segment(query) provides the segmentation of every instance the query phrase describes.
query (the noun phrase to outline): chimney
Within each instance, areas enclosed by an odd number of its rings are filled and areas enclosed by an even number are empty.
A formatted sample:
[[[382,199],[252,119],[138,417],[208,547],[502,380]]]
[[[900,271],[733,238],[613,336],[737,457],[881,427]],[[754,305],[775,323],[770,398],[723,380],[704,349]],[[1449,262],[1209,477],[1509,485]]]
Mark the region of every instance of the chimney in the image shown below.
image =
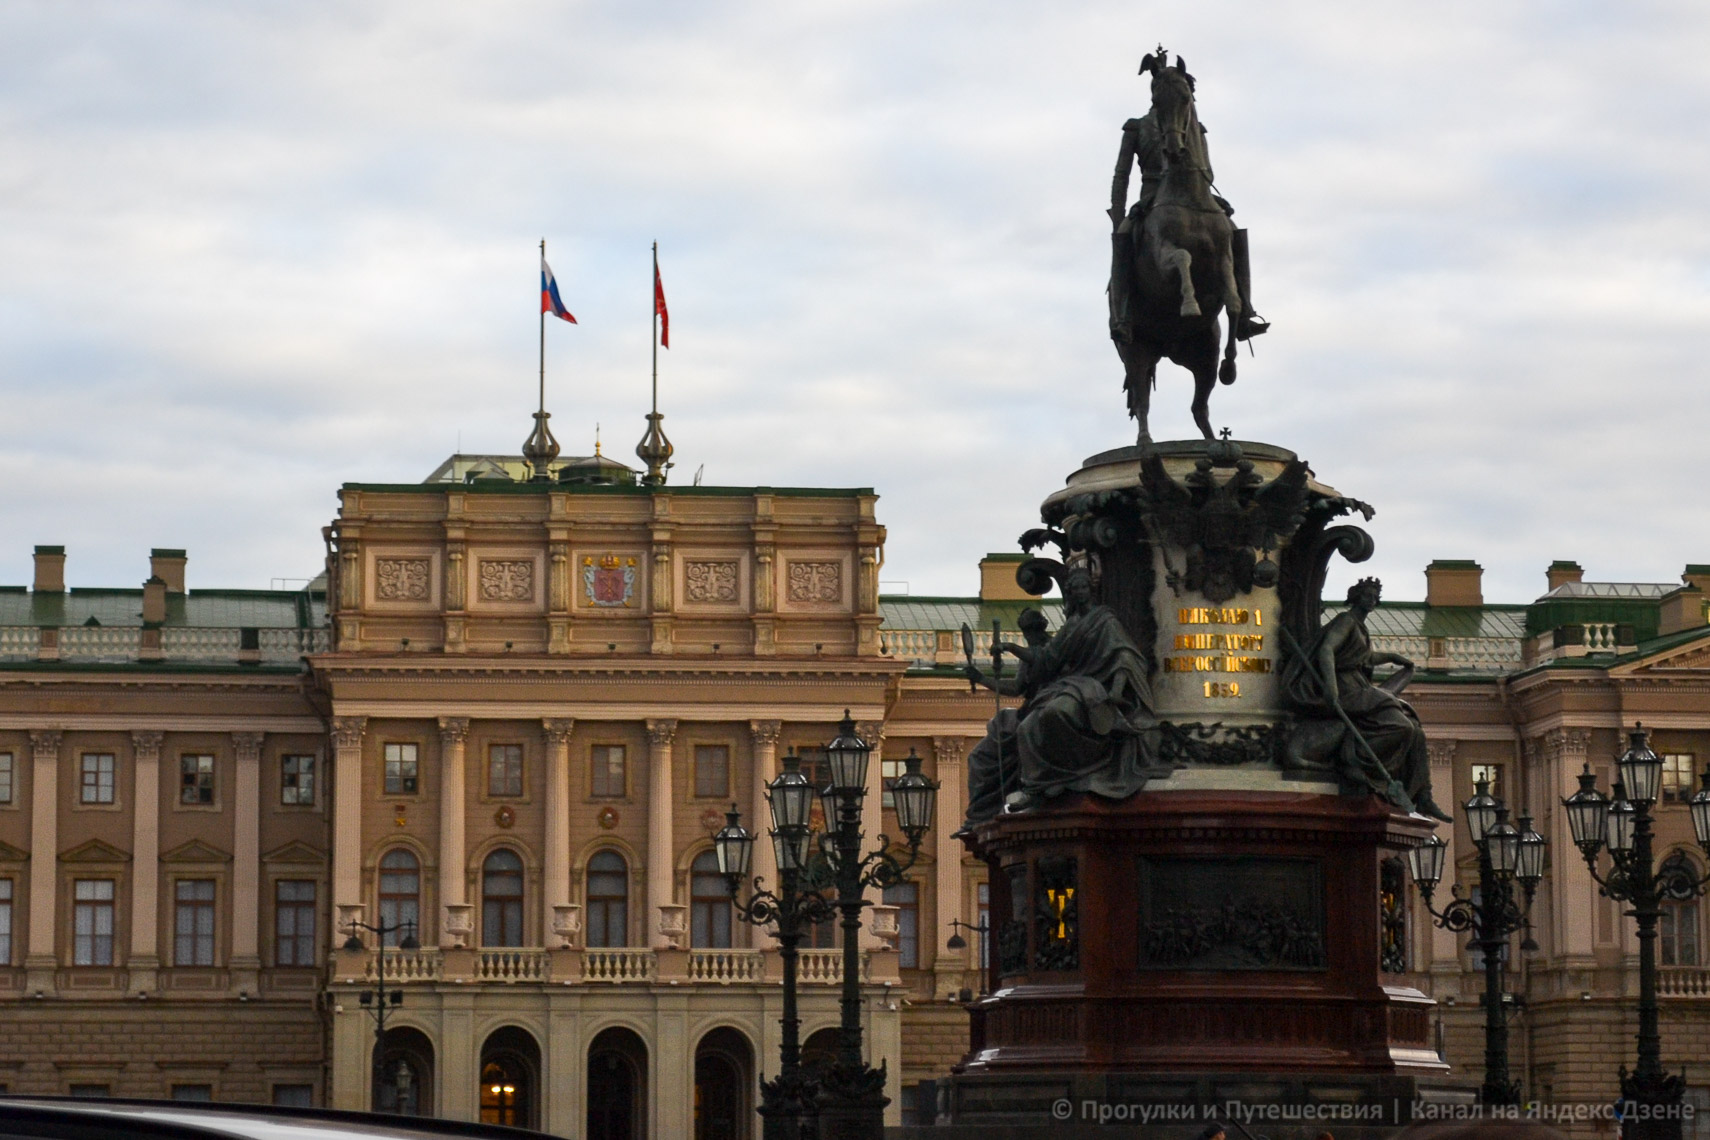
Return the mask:
[[[1028,557],[1020,553],[989,553],[979,562],[980,576],[979,598],[982,602],[1003,601],[1033,601],[1034,596],[1021,589],[1015,578],[1016,570]]]
[[[1563,584],[1583,582],[1584,569],[1572,560],[1554,560],[1547,569],[1547,591],[1552,591]]]
[[[1470,607],[1483,605],[1482,588],[1482,568],[1474,560],[1436,559],[1426,567],[1427,589],[1426,604],[1435,607]]]
[[[65,559],[65,547],[39,545],[34,548],[34,590],[39,593],[63,593],[65,589],[64,569]]]
[[[1660,599],[1658,635],[1664,636],[1690,629],[1700,628],[1710,623],[1710,612],[1703,586],[1689,578],[1688,583]]]
[[[176,549],[153,548],[150,555],[150,565],[151,577],[161,578],[166,583],[166,591],[171,594],[185,594],[185,569],[187,558],[186,550]]]
[[[166,606],[167,584],[163,579],[157,576],[152,576],[143,583],[143,598],[142,617],[145,625],[159,625],[165,622],[166,615]]]
[[[1710,565],[1702,564],[1687,564],[1682,575],[1682,581],[1697,590],[1710,593]]]

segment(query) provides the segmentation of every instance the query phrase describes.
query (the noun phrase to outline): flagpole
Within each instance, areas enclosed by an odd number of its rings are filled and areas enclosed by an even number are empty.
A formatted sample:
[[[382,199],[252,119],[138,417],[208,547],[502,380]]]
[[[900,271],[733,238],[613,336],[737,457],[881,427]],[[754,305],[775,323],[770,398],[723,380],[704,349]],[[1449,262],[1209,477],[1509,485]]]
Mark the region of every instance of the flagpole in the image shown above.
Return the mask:
[[[542,305],[539,320],[539,410],[544,413],[544,329],[545,305]],[[545,257],[546,243],[543,237],[540,243],[541,258],[543,266],[545,265]]]
[[[652,357],[652,411],[656,416],[658,411],[657,394],[657,373],[659,318],[657,296],[658,282],[657,241],[652,243],[652,254],[654,275],[652,285],[651,297],[653,314]]]

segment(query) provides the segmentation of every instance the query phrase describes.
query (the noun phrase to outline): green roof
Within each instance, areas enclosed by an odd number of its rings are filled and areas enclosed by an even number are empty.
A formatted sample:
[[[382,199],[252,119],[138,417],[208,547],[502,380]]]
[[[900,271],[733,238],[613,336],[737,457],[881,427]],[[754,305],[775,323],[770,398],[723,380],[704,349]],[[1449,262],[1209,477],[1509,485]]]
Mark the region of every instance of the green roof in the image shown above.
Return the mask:
[[[326,624],[325,594],[300,591],[234,590],[197,590],[181,595],[166,595],[166,627],[221,628],[318,628]],[[73,626],[140,627],[142,623],[142,589],[73,588],[65,593],[0,590],[0,626]]]

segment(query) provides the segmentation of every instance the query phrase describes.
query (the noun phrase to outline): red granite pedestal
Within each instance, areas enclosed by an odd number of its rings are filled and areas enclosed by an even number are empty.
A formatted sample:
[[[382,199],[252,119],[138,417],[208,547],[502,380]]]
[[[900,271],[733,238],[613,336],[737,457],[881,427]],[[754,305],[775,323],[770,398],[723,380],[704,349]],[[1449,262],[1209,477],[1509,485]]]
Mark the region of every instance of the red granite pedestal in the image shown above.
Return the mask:
[[[1267,1103],[1385,1105],[1388,1125],[1408,1116],[1400,1101],[1419,1096],[1419,1081],[1446,1073],[1430,1043],[1430,998],[1381,973],[1380,863],[1430,835],[1430,821],[1396,813],[1380,800],[1283,791],[1184,790],[1139,793],[1121,804],[1085,797],[984,823],[977,831],[977,851],[989,864],[992,932],[989,996],[971,1005],[971,1050],[941,1093],[942,1123],[985,1126],[1051,1125],[1054,1134],[1080,1123],[1083,1103],[1215,1104],[1233,1098]],[[1074,1117],[1051,1117],[1051,1106],[1066,1098],[1076,1105]],[[1335,1135],[1372,1134],[1343,1125]]]

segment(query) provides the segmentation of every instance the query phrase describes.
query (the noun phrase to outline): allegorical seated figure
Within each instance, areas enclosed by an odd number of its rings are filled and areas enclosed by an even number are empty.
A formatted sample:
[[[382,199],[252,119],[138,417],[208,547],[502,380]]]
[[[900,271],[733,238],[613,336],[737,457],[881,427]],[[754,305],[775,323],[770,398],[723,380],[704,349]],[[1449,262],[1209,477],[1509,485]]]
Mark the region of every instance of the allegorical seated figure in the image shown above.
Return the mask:
[[[1021,708],[1001,708],[989,722],[987,735],[971,749],[968,759],[969,803],[963,828],[964,833],[975,823],[991,818],[1002,810],[1004,798],[1019,788],[1018,756],[1016,739],[1019,720],[1028,712],[1038,688],[1034,680],[1031,651],[1043,646],[1049,639],[1046,619],[1040,611],[1031,608],[1023,610],[1016,621],[1027,645],[1001,641],[999,648],[1017,658],[1019,664],[1015,675],[1007,678],[988,677],[971,664],[965,668],[971,678],[1004,695],[1023,697]]]
[[[1294,659],[1284,669],[1284,687],[1302,716],[1290,738],[1289,759],[1299,768],[1334,768],[1355,784],[1365,784],[1400,807],[1448,822],[1451,817],[1433,801],[1425,733],[1415,710],[1398,695],[1414,675],[1414,663],[1401,655],[1373,650],[1365,619],[1377,608],[1381,594],[1380,580],[1369,578],[1356,583],[1347,593],[1348,609],[1331,620],[1305,648],[1306,663]],[[1400,667],[1380,683],[1375,680],[1374,667],[1388,664]]]
[[[1075,567],[1062,576],[1065,620],[1055,635],[1045,639],[1042,628],[1028,635],[1030,646],[1005,645],[1023,664],[1013,684],[991,677],[971,664],[966,669],[972,680],[1026,697],[1022,708],[993,719],[987,739],[977,746],[970,762],[970,825],[996,814],[999,799],[1008,811],[1024,811],[1065,792],[1087,792],[1120,800],[1144,786],[1149,759],[1155,752],[1155,727],[1144,659],[1110,607],[1092,604],[1092,581],[1085,567]]]

